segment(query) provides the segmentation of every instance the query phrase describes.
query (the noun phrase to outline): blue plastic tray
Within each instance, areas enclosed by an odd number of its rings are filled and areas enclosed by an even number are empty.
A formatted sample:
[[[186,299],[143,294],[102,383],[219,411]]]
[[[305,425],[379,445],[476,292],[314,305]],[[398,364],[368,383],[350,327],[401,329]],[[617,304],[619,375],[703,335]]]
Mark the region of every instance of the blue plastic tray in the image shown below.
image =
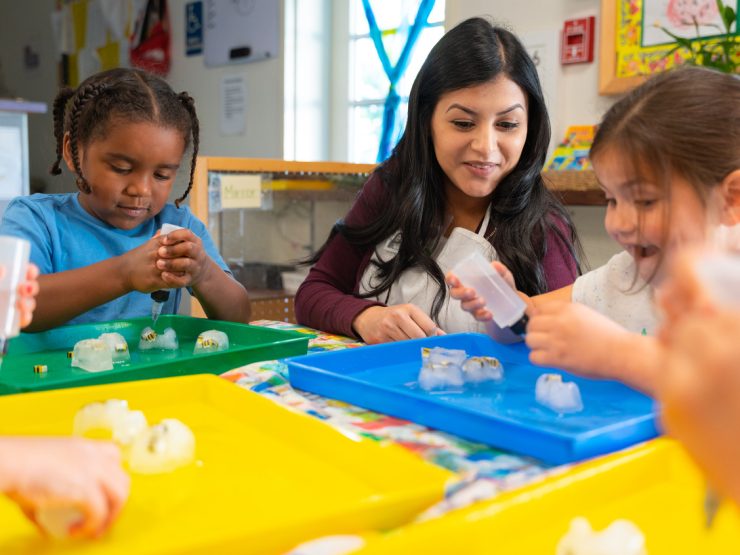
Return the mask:
[[[524,344],[502,345],[481,334],[455,334],[296,357],[287,360],[291,382],[294,387],[409,420],[474,440],[557,464],[572,462],[614,451],[657,436],[656,407],[652,399],[617,382],[579,378],[559,370],[534,366],[528,360],[529,349]],[[470,355],[488,355],[497,357],[504,365],[505,379],[502,383],[467,386],[457,392],[426,392],[419,387],[417,380],[421,364],[420,348],[436,346],[465,350]],[[544,372],[557,372],[579,385],[585,409],[576,414],[561,415],[535,402],[535,380]]]

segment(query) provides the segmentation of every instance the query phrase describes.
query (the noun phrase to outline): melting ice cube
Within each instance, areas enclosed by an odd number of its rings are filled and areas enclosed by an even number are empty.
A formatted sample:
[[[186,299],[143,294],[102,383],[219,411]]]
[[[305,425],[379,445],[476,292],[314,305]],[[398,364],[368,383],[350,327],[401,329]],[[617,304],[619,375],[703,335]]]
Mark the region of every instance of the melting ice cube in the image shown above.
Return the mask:
[[[564,382],[559,374],[546,373],[541,375],[537,380],[535,390],[536,401],[541,404],[559,413],[572,413],[581,411],[583,408],[579,387],[573,382]]]
[[[107,343],[99,339],[87,339],[78,342],[74,345],[71,366],[80,368],[89,372],[99,372],[113,369],[113,359],[112,352]]]
[[[497,358],[485,356],[475,356],[469,358],[463,363],[462,367],[464,378],[467,383],[499,382],[503,380],[504,376],[503,366]]]
[[[588,520],[582,517],[578,517],[571,520],[570,529],[557,545],[556,555],[646,555],[646,543],[644,535],[636,525],[629,520],[621,519],[615,520],[605,530],[598,532],[593,530]]]
[[[208,330],[201,333],[197,339],[194,348],[194,354],[197,354],[209,352],[214,352],[228,350],[229,346],[229,339],[226,333],[218,330]]]
[[[161,350],[177,350],[179,346],[176,333],[173,328],[166,328],[162,334],[158,334],[150,327],[146,327],[141,332],[138,350],[152,350],[156,349]]]
[[[449,387],[459,387],[464,384],[463,373],[461,366],[467,355],[464,350],[456,350],[437,347],[431,349],[427,348],[422,348],[422,367],[418,378],[419,386],[423,389],[428,391],[436,389],[443,389]]]
[[[195,437],[189,427],[179,420],[170,418],[162,420],[159,424],[152,426],[147,430],[136,437],[131,446],[129,461],[129,466],[132,471],[145,474],[168,472],[188,464],[195,458]]]
[[[112,358],[114,363],[130,362],[130,355],[127,343],[125,339],[120,333],[113,332],[111,333],[104,333],[100,335],[98,339],[105,342],[109,347],[112,352]]]

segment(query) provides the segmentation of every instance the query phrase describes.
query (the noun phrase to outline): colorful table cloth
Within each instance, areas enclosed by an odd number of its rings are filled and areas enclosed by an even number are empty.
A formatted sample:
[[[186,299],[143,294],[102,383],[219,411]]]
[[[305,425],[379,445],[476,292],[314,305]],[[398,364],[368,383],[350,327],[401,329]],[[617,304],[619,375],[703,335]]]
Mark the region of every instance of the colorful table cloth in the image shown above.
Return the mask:
[[[428,518],[520,486],[564,470],[565,466],[553,467],[539,461],[476,443],[413,423],[342,402],[292,388],[289,382],[287,365],[278,359],[250,364],[224,373],[222,377],[240,386],[258,393],[290,409],[316,417],[346,433],[381,441],[392,441],[416,453],[426,460],[459,474],[460,480],[449,485],[444,501],[425,512],[420,518]],[[308,353],[360,347],[365,344],[347,337],[329,334],[317,330],[283,322],[260,320],[251,324],[315,335],[309,342]]]

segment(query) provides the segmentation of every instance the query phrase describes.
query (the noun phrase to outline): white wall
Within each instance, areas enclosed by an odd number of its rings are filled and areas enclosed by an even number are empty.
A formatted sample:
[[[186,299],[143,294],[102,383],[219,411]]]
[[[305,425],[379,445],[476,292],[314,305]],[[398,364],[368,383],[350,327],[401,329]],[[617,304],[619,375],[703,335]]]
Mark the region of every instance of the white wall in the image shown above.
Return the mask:
[[[47,172],[55,157],[55,145],[52,128],[51,104],[57,89],[57,59],[51,34],[50,14],[54,8],[55,0],[35,0],[31,2],[16,2],[12,0],[0,0],[0,74],[7,90],[3,94],[46,103],[48,107],[47,114],[34,114],[29,116],[29,168],[33,187],[33,180],[43,179],[47,186],[47,191],[53,192],[65,189],[66,181],[62,176],[52,177]],[[23,63],[23,50],[26,45],[31,46],[33,50],[39,54],[39,67],[26,69]]]
[[[170,14],[172,29],[172,69],[168,79],[176,90],[186,90],[195,98],[201,124],[201,153],[208,155],[281,158],[283,152],[284,52],[272,60],[219,68],[204,68],[202,56],[186,57],[184,51],[184,0],[170,0]],[[56,0],[35,0],[31,2],[0,1],[0,61],[3,79],[12,95],[51,104],[57,89],[57,59],[51,36],[49,18]],[[518,3],[507,0],[447,0],[447,28],[473,15],[488,15],[506,24],[518,34],[559,31],[565,18],[598,15],[598,0],[524,0]],[[597,96],[597,66],[596,62],[585,65],[560,66],[556,81],[555,105],[551,110],[554,137],[560,138],[568,125],[596,122],[612,100]],[[253,216],[254,222],[260,224],[260,233],[254,233],[252,225],[246,240],[240,239],[233,256],[261,253],[252,260],[278,261],[299,256],[302,250],[284,239],[276,226],[304,235],[306,229],[296,222],[280,221],[266,213]],[[31,178],[43,178],[49,192],[72,191],[74,186],[68,174],[53,179],[47,172],[54,156],[51,112],[44,115],[31,115],[29,121]],[[219,131],[220,110],[219,85],[221,77],[232,74],[244,75],[248,94],[245,135],[225,137]],[[592,266],[600,264],[616,249],[603,231],[601,223],[603,208],[577,207],[572,210]],[[334,204],[318,208],[316,225],[319,242],[344,209]],[[23,48],[28,43],[40,56],[40,66],[33,69],[23,68]]]
[[[542,32],[557,33],[561,30],[565,20],[595,15],[597,19],[597,26],[594,63],[584,64],[559,65],[559,73],[556,77],[557,91],[547,91],[555,100],[555,105],[550,107],[553,135],[558,140],[563,136],[566,128],[571,125],[597,123],[604,112],[613,102],[612,98],[599,96],[597,92],[598,82],[598,56],[599,38],[598,34],[599,12],[599,0],[549,0],[545,1],[531,0],[515,2],[508,0],[447,0],[446,19],[447,30],[463,20],[475,16],[489,16],[496,22],[504,25],[517,35],[524,36],[529,33]]]
[[[172,30],[172,67],[168,80],[176,91],[187,90],[195,99],[201,125],[201,153],[207,155],[280,158],[283,150],[283,62],[282,53],[275,59],[220,68],[205,68],[202,55],[185,57],[185,0],[171,0],[169,4]],[[29,156],[31,177],[44,179],[48,192],[74,191],[74,185],[68,173],[58,177],[48,176],[48,169],[54,159],[55,147],[52,129],[51,103],[57,91],[57,57],[51,35],[50,15],[55,8],[56,0],[35,0],[28,2],[17,2],[13,0],[0,0],[0,64],[2,79],[11,95],[48,103],[49,111],[46,115],[33,115],[29,117]],[[243,75],[246,81],[247,97],[246,133],[239,136],[222,136],[219,130],[220,112],[219,84],[221,77],[233,74]],[[23,68],[23,48],[28,44],[40,55],[40,66],[31,70]]]
[[[274,59],[215,68],[205,67],[202,55],[187,57],[185,53],[185,0],[170,0],[169,5],[172,30],[172,65],[168,80],[176,91],[186,90],[194,97],[201,127],[201,154],[206,155],[264,158],[282,158],[283,142],[283,63],[282,40],[279,56]],[[220,132],[220,81],[224,75],[243,75],[246,81],[247,110],[245,135],[224,137]],[[280,0],[281,10],[281,37],[282,33],[282,0]]]

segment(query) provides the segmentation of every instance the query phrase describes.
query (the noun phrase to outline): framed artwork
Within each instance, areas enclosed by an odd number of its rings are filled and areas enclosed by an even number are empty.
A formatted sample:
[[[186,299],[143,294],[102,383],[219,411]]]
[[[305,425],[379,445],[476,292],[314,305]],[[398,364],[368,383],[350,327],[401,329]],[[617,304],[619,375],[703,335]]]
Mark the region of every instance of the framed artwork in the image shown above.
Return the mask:
[[[692,39],[698,36],[710,41],[720,33],[722,28],[721,18],[715,0],[601,0],[601,12],[599,68],[599,93],[605,95],[620,94],[638,85],[648,76],[682,63],[688,54],[679,50],[668,56],[675,45],[674,41],[661,27],[678,36]],[[738,13],[740,0],[722,0],[723,5],[732,7]],[[733,28],[734,34],[738,34],[738,23]]]

